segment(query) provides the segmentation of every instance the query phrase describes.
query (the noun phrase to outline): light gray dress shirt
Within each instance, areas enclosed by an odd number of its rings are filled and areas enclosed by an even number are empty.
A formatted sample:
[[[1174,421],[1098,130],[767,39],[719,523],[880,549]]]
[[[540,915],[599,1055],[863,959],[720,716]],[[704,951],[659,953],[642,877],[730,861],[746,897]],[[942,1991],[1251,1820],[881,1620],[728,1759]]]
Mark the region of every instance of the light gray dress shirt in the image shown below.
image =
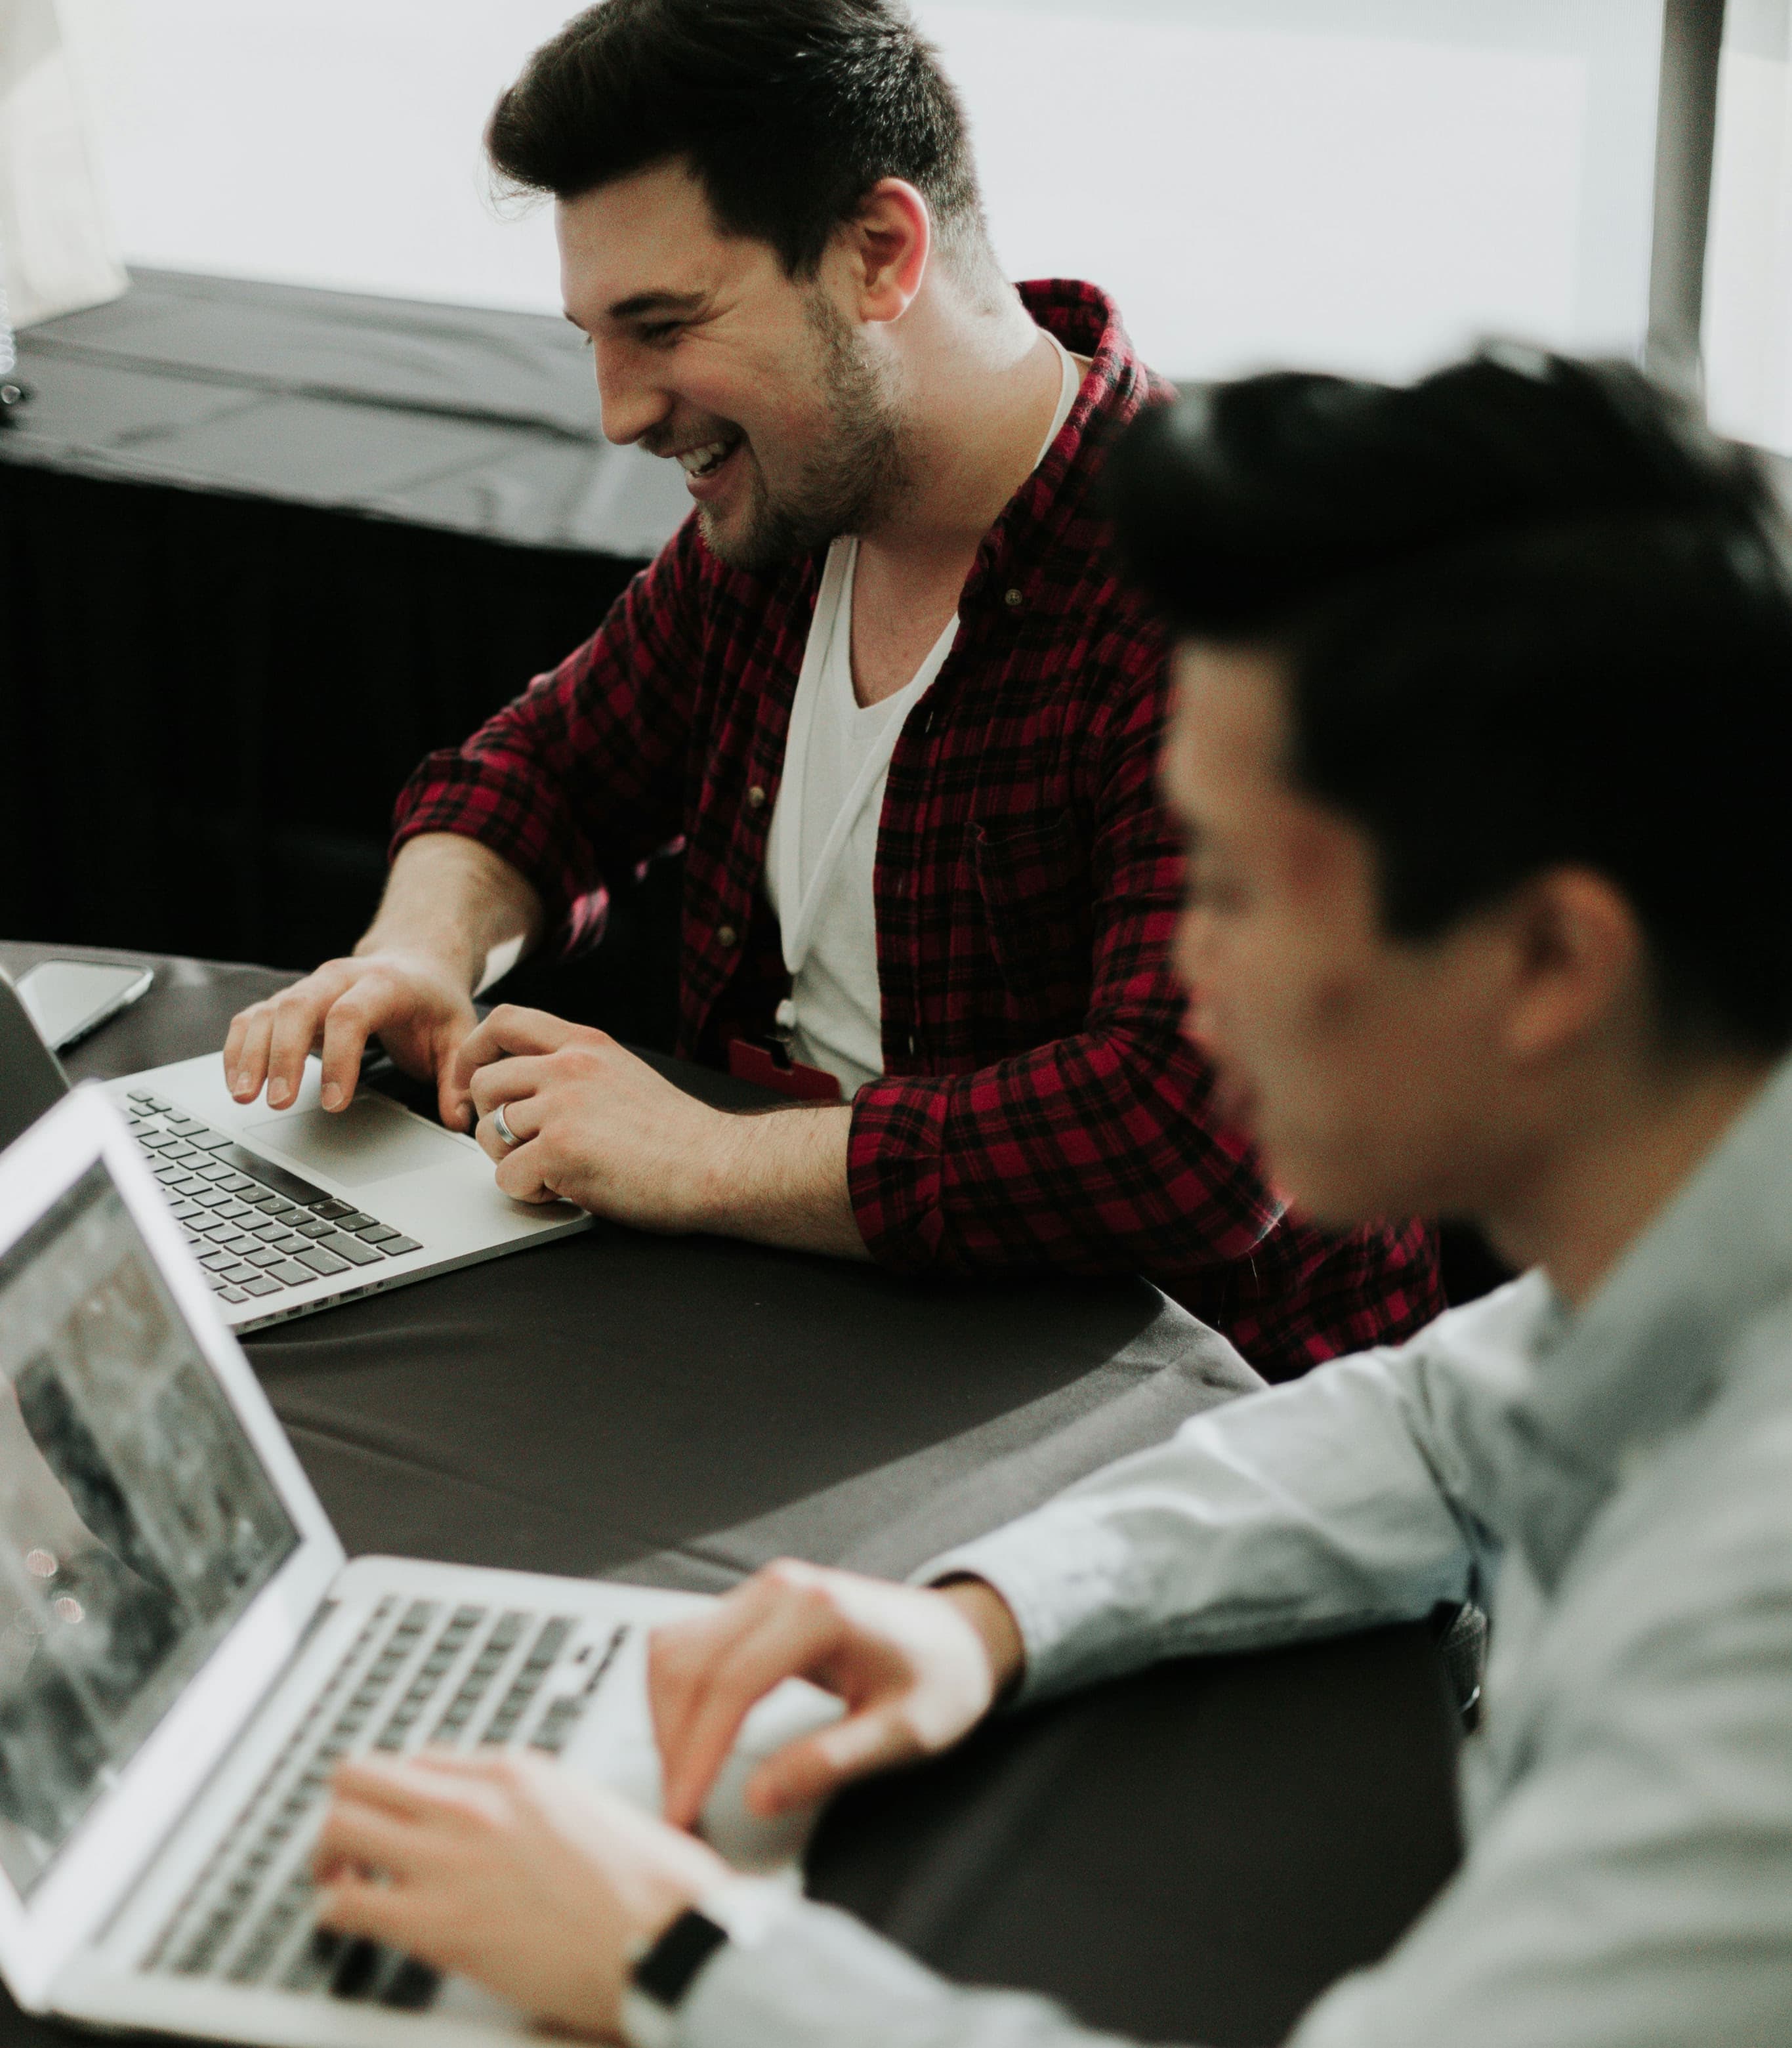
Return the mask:
[[[1578,1315],[1567,1315],[1536,1273],[1440,1321],[1406,1347],[1356,1356],[1195,1418],[1169,1445],[1108,1467],[1018,1522],[937,1561],[921,1577],[969,1570],[998,1587],[1018,1618],[1029,1658],[1023,1697],[1038,1697],[1189,1650],[1228,1651],[1425,1615],[1437,1600],[1475,1598],[1494,1616],[1482,1726],[1464,1747],[1463,1794],[1469,1852],[1458,1875],[1386,1961],[1339,1983],[1308,2012],[1290,2048],[1756,2048],[1792,2042],[1792,1065],[1786,1066]],[[796,1903],[754,1947],[722,1951],[692,1987],[678,2033],[686,2048],[1069,2048],[1100,2039],[1036,1998],[953,1988],[835,1911]]]

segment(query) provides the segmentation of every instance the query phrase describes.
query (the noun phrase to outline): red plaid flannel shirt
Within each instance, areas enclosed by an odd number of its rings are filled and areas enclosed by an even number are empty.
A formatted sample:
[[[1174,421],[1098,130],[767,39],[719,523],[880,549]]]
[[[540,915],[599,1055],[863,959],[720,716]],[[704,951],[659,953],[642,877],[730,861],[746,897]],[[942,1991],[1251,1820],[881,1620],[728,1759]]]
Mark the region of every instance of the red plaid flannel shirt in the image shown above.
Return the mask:
[[[1110,301],[1091,285],[1058,281],[1022,288],[1032,316],[1094,364],[1063,432],[984,540],[964,589],[952,652],[902,734],[889,773],[874,879],[886,1072],[854,1099],[849,1159],[850,1197],[867,1247],[885,1266],[913,1274],[1048,1266],[1087,1274],[1144,1270],[1228,1335],[1270,1377],[1414,1331],[1442,1308],[1433,1239],[1422,1224],[1324,1234],[1283,1214],[1247,1144],[1216,1116],[1210,1069],[1178,1034],[1182,1003],[1166,966],[1183,873],[1178,844],[1155,798],[1155,761],[1168,688],[1163,638],[1111,568],[1096,487],[1103,449],[1119,428],[1166,390],[1140,363]],[[685,837],[680,1050],[718,1062],[735,1031],[765,1032],[788,982],[762,878],[791,707],[820,580],[819,557],[759,576],[726,568],[708,551],[693,518],[634,581],[592,638],[460,747],[430,756],[400,799],[395,842],[441,830],[476,836],[530,879],[573,948],[602,930],[602,880]]]

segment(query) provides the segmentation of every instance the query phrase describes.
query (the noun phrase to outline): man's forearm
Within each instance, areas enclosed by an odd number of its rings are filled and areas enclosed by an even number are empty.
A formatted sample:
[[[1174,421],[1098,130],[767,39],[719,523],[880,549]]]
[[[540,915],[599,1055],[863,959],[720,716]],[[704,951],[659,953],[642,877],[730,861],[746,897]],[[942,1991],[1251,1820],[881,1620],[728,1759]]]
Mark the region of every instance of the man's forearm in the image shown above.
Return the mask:
[[[870,1257],[855,1219],[848,1189],[848,1162],[852,1115],[851,1107],[842,1106],[748,1114],[729,1118],[712,1171],[709,1228],[762,1243],[865,1259]]]
[[[517,869],[477,840],[456,833],[429,833],[405,843],[394,861],[378,912],[355,951],[358,957],[384,952],[424,952],[439,960],[475,995],[495,981],[539,941],[545,921],[543,906],[533,886]]]

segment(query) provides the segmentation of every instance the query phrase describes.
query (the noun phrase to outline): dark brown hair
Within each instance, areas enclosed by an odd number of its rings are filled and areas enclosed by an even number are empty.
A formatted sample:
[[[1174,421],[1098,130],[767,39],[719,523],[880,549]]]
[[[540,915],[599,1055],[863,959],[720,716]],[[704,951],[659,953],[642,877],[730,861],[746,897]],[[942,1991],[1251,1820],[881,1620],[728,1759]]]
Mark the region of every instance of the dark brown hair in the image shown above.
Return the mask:
[[[532,56],[521,78],[500,97],[487,130],[487,147],[497,170],[515,187],[569,200],[659,162],[684,161],[701,182],[720,228],[770,244],[791,276],[813,276],[833,232],[882,178],[910,181],[929,203],[940,244],[948,252],[984,250],[986,241],[964,114],[931,48],[895,0],[603,0],[576,17]]]

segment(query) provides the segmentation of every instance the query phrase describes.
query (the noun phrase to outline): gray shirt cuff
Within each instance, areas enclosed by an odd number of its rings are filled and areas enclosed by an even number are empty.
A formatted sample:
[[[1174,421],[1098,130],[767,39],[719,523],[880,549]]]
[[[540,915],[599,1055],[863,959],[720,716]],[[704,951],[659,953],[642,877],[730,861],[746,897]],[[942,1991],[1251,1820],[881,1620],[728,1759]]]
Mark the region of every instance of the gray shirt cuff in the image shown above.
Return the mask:
[[[752,1947],[725,1947],[701,1972],[681,2008],[677,2038],[680,2048],[1093,2048],[1116,2038],[1088,2032],[1045,2000],[1010,1993],[964,1991],[951,1985],[850,1918],[834,1909],[797,1902]]]

